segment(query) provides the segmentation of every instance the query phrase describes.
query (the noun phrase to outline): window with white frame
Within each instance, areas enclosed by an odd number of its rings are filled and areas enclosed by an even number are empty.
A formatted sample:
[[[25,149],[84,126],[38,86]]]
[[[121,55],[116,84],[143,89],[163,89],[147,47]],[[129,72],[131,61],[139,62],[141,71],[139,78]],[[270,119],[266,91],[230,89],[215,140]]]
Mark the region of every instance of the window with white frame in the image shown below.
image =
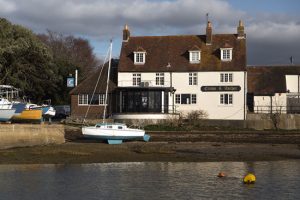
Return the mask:
[[[190,63],[199,63],[201,58],[201,51],[189,51],[189,55]]]
[[[105,105],[105,94],[99,94],[99,105]]]
[[[78,99],[78,105],[88,105],[88,94],[79,94]]]
[[[195,94],[191,94],[191,104],[196,104],[197,102],[197,95]]]
[[[221,48],[221,60],[224,61],[231,61],[232,59],[232,48]]]
[[[196,104],[197,102],[197,95],[195,94],[176,94],[175,97],[175,103],[178,104]]]
[[[197,73],[189,73],[189,85],[197,85]]]
[[[156,73],[156,85],[162,85],[163,87],[164,83],[164,73]]]
[[[144,64],[145,62],[145,60],[146,52],[134,52],[134,63],[137,64]]]
[[[141,74],[137,73],[139,74],[134,73],[136,74],[133,74],[133,80],[132,78],[133,82],[133,86],[139,86],[141,83]]]
[[[233,73],[220,73],[220,82],[233,82]]]
[[[233,94],[220,94],[220,104],[223,105],[232,105],[233,103]]]
[[[180,104],[181,101],[180,94],[176,94],[175,97],[175,102],[176,104]]]

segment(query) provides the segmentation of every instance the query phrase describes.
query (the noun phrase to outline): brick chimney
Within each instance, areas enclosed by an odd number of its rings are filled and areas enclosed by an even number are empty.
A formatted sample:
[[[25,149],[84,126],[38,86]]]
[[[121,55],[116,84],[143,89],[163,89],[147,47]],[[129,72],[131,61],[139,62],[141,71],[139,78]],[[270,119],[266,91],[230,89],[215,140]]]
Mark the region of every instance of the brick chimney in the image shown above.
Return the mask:
[[[211,45],[212,43],[212,25],[210,21],[207,22],[206,35],[206,45]]]
[[[238,39],[245,39],[244,26],[243,22],[240,20],[239,19],[239,24],[237,28]]]
[[[130,32],[128,28],[128,26],[126,23],[123,30],[123,42],[127,42],[129,40],[130,36]]]

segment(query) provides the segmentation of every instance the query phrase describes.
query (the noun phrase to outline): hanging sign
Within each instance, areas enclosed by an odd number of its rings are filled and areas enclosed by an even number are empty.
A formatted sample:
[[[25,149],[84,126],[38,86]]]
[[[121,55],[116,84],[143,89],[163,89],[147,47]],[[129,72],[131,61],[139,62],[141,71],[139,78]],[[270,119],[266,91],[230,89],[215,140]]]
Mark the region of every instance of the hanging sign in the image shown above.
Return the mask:
[[[73,77],[68,77],[67,80],[67,87],[74,87],[75,85],[75,78]]]
[[[241,89],[241,87],[239,86],[202,86],[201,89],[202,92],[217,92],[232,91],[240,91]]]

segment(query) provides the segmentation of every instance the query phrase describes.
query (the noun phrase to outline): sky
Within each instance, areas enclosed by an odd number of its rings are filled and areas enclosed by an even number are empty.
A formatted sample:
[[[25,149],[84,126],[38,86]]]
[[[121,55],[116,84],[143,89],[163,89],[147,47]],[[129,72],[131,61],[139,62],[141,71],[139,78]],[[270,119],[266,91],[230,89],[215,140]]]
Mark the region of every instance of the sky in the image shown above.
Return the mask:
[[[240,19],[245,23],[245,31],[247,35],[247,65],[282,65],[290,63],[290,57],[292,56],[295,64],[300,64],[300,0],[63,0],[0,0],[0,17],[5,18],[15,24],[19,24],[32,30],[36,33],[43,33],[49,30],[68,35],[73,35],[84,38],[89,40],[94,49],[94,53],[100,58],[104,59],[109,45],[109,40],[113,38],[113,57],[117,58],[119,57],[122,40],[122,31],[125,24],[128,24],[132,36],[171,35],[200,35],[205,34],[206,22],[206,13],[209,13],[209,19],[212,23],[213,27],[213,33],[217,34],[228,33],[236,33],[236,28]]]

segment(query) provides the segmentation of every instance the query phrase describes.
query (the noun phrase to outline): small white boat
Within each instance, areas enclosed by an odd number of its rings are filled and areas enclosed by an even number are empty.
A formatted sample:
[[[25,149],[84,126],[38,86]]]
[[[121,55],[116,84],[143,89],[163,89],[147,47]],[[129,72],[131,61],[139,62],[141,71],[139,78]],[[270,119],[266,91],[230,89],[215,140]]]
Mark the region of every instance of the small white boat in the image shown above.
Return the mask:
[[[49,106],[49,109],[42,115],[47,118],[51,118],[55,116],[56,112],[56,111],[53,106]]]
[[[99,123],[94,126],[84,127],[83,126],[82,131],[84,137],[91,138],[106,140],[107,140],[109,144],[119,144],[123,142],[123,140],[140,140],[149,141],[150,137],[149,135],[145,134],[145,131],[140,129],[136,129],[128,128],[125,124],[119,123]]]
[[[84,127],[82,129],[82,133],[84,137],[89,138],[95,138],[105,140],[110,144],[120,144],[125,140],[137,140],[141,139],[147,142],[150,138],[150,136],[146,134],[145,135],[145,130],[128,128],[125,124],[117,123],[104,123],[104,121],[106,114],[107,99],[108,89],[110,70],[111,64],[112,44],[112,40],[110,44],[109,59],[108,71],[106,87],[105,100],[105,104],[103,118],[103,123],[99,123],[94,126],[90,126]],[[101,75],[101,71],[97,82],[98,84],[99,79]],[[96,83],[95,90],[97,86],[98,85]],[[89,108],[89,106],[87,110],[88,113]],[[95,94],[93,93],[92,97]]]

